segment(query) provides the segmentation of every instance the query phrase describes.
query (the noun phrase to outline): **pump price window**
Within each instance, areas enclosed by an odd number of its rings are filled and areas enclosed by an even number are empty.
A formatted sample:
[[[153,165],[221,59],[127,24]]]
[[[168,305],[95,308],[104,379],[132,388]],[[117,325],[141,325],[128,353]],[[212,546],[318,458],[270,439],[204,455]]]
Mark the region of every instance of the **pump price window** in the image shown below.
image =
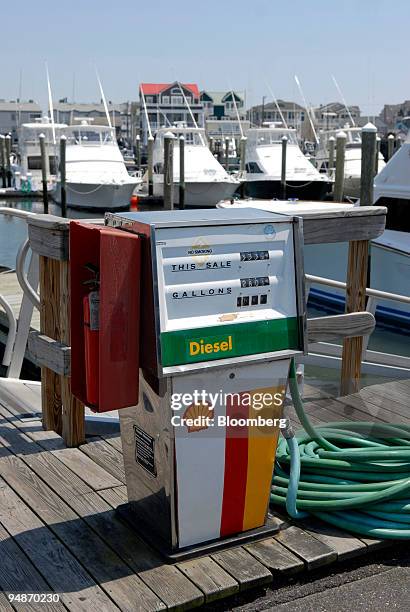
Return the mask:
[[[246,251],[244,252],[240,252],[240,260],[248,262],[249,261],[257,261],[268,260],[269,258],[269,251]]]

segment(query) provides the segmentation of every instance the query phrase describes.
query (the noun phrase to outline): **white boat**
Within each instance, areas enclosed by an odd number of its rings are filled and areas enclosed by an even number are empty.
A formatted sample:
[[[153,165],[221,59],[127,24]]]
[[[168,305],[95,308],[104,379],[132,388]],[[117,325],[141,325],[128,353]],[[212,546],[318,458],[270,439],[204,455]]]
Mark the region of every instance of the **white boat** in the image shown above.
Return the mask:
[[[353,198],[359,198],[360,194],[361,162],[361,128],[345,126],[342,131],[346,134],[344,177],[344,195]],[[316,156],[316,166],[321,173],[327,173],[334,171],[329,169],[329,138],[333,136],[336,145],[336,135],[341,130],[331,130],[327,131],[323,131],[319,133],[319,147]],[[379,151],[378,156],[378,170],[379,172],[386,166],[383,156]],[[336,156],[336,146],[334,154]]]
[[[39,136],[43,133],[45,137],[46,155],[46,167],[48,183],[48,191],[54,188],[58,172],[58,155],[59,139],[63,129],[67,127],[66,124],[53,124],[48,117],[44,117],[34,123],[26,123],[22,124],[18,131],[18,158],[13,166],[13,171],[16,188],[29,192],[33,192],[42,190],[42,170],[40,144]]]
[[[67,127],[64,131],[67,138],[66,151],[66,196],[67,206],[74,208],[80,208],[110,210],[129,207],[131,196],[136,188],[142,181],[141,176],[131,176],[128,172],[122,155],[116,142],[114,130],[110,127],[98,125],[91,125],[87,120],[82,120],[78,126]],[[54,196],[56,202],[61,203],[61,194],[60,181],[58,179]]]
[[[279,127],[277,123],[268,123],[258,128],[250,128],[247,133],[247,138],[245,162],[246,175],[245,194],[250,197],[265,199],[282,198],[281,178],[282,156],[282,138],[287,137],[286,168],[286,198],[322,200],[331,189],[331,183],[326,175],[320,173],[303,153],[299,146],[295,129]]]
[[[163,172],[164,152],[164,137],[167,132],[175,136],[173,155],[174,204],[179,204],[179,137],[183,136],[185,140],[184,158],[185,166],[185,207],[214,207],[221,200],[230,198],[240,185],[240,180],[227,172],[212,154],[208,146],[204,129],[177,125],[172,127],[159,129],[156,133],[153,151],[153,165],[154,169],[153,182],[153,192],[155,196],[163,196],[164,178]]]
[[[397,202],[389,203],[388,198],[380,195],[381,191],[375,189],[375,204],[389,207],[385,232],[378,238],[371,241],[370,257],[370,288],[402,296],[410,296],[410,214],[405,220],[404,211],[400,217],[400,206],[408,207],[410,200],[410,177],[408,180],[407,195],[405,189],[401,192],[408,197],[400,200],[398,208],[393,207]],[[305,272],[318,277],[345,282],[348,254],[348,244],[344,243],[305,245],[304,250]],[[310,202],[289,202],[254,200],[242,200],[234,202],[233,206],[254,207],[271,212],[295,215],[312,212],[331,212],[340,208],[341,204]],[[410,327],[410,305],[396,300],[378,299],[376,314],[378,321],[401,327]],[[312,284],[309,295],[311,303],[339,312],[344,310],[345,300],[345,290],[320,284]],[[409,141],[406,152],[404,144],[397,154],[396,162],[408,164],[410,145]],[[398,226],[394,224],[398,218],[403,219],[403,231],[389,228]],[[390,174],[388,162],[385,169],[385,176]],[[358,204],[342,204],[347,209]],[[230,207],[230,203],[220,203],[222,207]],[[396,195],[400,192],[395,186]]]

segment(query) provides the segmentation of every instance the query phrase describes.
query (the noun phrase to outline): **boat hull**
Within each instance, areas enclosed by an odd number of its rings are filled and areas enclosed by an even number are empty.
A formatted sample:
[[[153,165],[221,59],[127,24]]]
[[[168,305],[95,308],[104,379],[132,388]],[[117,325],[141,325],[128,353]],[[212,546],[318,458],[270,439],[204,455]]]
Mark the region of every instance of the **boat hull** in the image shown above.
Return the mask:
[[[203,208],[214,207],[222,200],[231,198],[239,186],[237,182],[223,181],[219,182],[185,182],[185,206],[190,207]],[[163,181],[154,181],[154,196],[163,197]],[[173,199],[175,205],[179,205],[179,183],[174,182],[174,194]]]
[[[286,198],[294,198],[302,200],[320,200],[324,199],[331,189],[331,183],[327,181],[305,181],[287,181],[286,190]],[[244,188],[246,196],[259,199],[278,199],[282,198],[282,186],[280,180],[256,180],[254,181],[246,181]]]
[[[108,184],[98,185],[91,183],[81,183],[67,182],[66,191],[66,196],[67,206],[71,208],[111,210],[128,208],[130,204],[130,199],[132,194],[139,183],[129,182],[122,184]],[[55,201],[61,205],[61,192],[60,183],[58,182],[53,196]]]
[[[375,289],[397,294],[410,296],[409,280],[410,268],[410,254],[399,252],[395,250],[385,248],[372,241],[371,246],[370,275],[371,279],[370,286]],[[348,249],[348,244],[328,244],[324,245],[304,245],[305,273],[341,281],[345,281],[347,265]],[[396,326],[410,329],[410,305],[401,302],[389,300],[379,300],[376,312],[377,321]],[[345,291],[324,285],[312,285],[309,296],[310,302],[316,305],[332,309],[336,312],[344,311],[345,301]]]

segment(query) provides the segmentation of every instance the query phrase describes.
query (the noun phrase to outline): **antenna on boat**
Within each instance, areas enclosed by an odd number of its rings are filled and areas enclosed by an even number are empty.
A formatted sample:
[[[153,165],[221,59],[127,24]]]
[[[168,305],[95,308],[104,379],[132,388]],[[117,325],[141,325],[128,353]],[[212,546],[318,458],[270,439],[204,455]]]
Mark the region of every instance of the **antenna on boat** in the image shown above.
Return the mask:
[[[265,79],[265,83],[272,97],[279,114],[280,117],[286,129],[288,129],[288,126],[283,114],[281,110],[276,97],[272,89],[267,81]]]
[[[142,88],[140,85],[140,93],[142,98],[144,110],[144,113],[146,118],[149,136],[149,138],[153,138],[149,118],[146,105],[145,96]]]
[[[242,123],[239,114],[236,102],[235,95],[233,89],[231,89],[231,93],[238,121],[241,134],[241,138],[244,138],[244,132],[243,134]],[[232,129],[233,131],[233,126]]]
[[[186,105],[190,114],[191,118],[195,128],[198,128],[198,126],[191,109],[186,97],[185,92],[184,94],[183,88],[180,82],[178,81],[177,80],[177,84],[180,90],[184,100],[184,102]]]
[[[198,125],[193,114],[190,106],[188,102],[182,86],[180,82],[176,81],[177,84],[180,90],[191,117],[193,123],[195,128],[198,129]],[[201,133],[199,133],[199,136],[203,145],[205,145],[203,138]]]
[[[299,80],[297,76],[298,75],[294,75],[294,78],[297,85],[305,106],[307,115],[309,120],[312,131],[317,144],[319,144],[319,140],[314,126],[313,120],[310,114],[308,105],[305,97]]]
[[[45,64],[47,80],[48,93],[49,107],[52,129],[53,140],[53,144],[56,145],[56,134],[55,130],[54,113],[52,96],[50,80],[47,62]]]
[[[330,75],[336,88],[341,98],[347,112],[352,125],[352,127],[356,127],[356,125],[349,108],[343,95],[341,88],[340,88],[338,83],[335,78],[334,75]]]
[[[106,100],[102,85],[97,69],[95,69],[97,78],[104,107],[108,125],[110,129],[112,129],[112,125]]]

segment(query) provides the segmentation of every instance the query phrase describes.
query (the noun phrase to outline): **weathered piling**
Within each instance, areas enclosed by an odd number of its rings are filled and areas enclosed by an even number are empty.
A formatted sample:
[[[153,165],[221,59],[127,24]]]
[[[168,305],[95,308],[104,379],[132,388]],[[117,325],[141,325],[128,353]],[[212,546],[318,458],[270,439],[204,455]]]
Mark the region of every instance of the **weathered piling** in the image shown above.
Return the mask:
[[[39,135],[41,158],[42,183],[43,199],[43,211],[46,215],[48,212],[48,200],[47,177],[47,156],[45,140],[45,136],[43,133]]]
[[[349,244],[345,312],[350,313],[364,311],[366,304],[366,294],[367,276],[369,261],[369,240],[351,240]],[[360,383],[362,356],[363,335],[344,339],[343,344],[341,379],[341,395],[347,395],[351,393],[357,393],[360,389]]]
[[[65,218],[67,215],[66,185],[66,136],[62,135],[60,139],[60,187],[61,209],[61,216]]]
[[[185,209],[185,140],[182,134],[179,139],[179,209]]]
[[[217,159],[220,164],[222,164],[223,149],[222,142],[223,141],[219,140],[215,142],[215,151]]]
[[[229,171],[229,140],[227,137],[225,140],[225,168],[228,173]]]
[[[173,164],[174,136],[171,132],[167,132],[164,136],[164,151],[163,174],[163,187],[164,209],[167,210],[172,210],[174,202],[174,183]]]
[[[379,157],[381,145],[381,139],[378,135],[376,138],[376,142],[375,161],[375,175],[377,175],[379,171]]]
[[[154,140],[153,136],[149,136],[147,143],[147,161],[148,183],[148,195],[151,196],[153,195],[153,150]]]
[[[214,154],[214,138],[211,136],[209,139],[209,148],[212,154]]]
[[[395,140],[395,136],[393,134],[389,134],[387,138],[387,161],[389,161],[390,160],[394,153]]]
[[[331,136],[328,141],[329,156],[328,165],[328,175],[330,176],[332,175],[334,170],[335,152],[335,137]]]
[[[135,141],[135,157],[136,167],[138,171],[140,169],[141,161],[141,156],[140,135],[137,135]]]
[[[6,188],[7,184],[6,177],[6,150],[5,139],[4,135],[0,135],[0,142],[1,164],[1,168],[2,188]]]
[[[281,189],[282,199],[285,200],[286,198],[286,167],[287,145],[288,139],[285,135],[282,138],[282,147],[281,151],[282,155],[281,164]]]
[[[334,185],[333,200],[341,202],[343,201],[344,183],[344,175],[345,155],[346,137],[346,133],[342,131],[339,131],[336,136],[336,161],[335,178]]]
[[[11,135],[7,134],[5,138],[6,150],[6,167],[7,183],[7,187],[11,188],[12,184],[11,158]]]
[[[369,123],[362,128],[362,143],[361,168],[360,206],[369,206],[373,204],[373,187],[375,166],[374,162],[377,148],[376,143],[377,129],[373,124]]]

